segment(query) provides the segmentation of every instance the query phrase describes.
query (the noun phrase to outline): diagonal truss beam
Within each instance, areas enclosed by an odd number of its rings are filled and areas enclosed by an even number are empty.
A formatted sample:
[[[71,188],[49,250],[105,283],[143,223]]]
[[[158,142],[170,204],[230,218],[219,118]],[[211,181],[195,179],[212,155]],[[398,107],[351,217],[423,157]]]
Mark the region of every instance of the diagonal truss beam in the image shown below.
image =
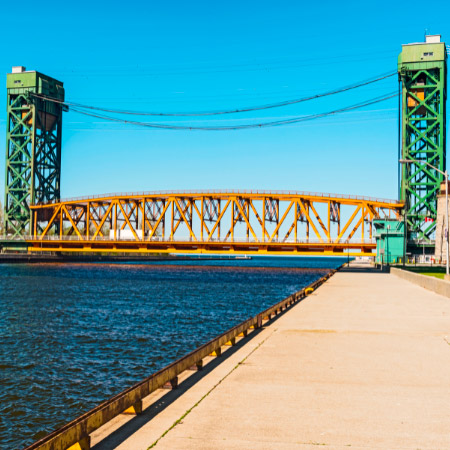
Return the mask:
[[[270,197],[262,195],[226,193],[222,195],[207,192],[198,195],[171,194],[166,196],[160,193],[156,196],[143,195],[128,198],[124,196],[79,200],[46,205],[37,205],[30,207],[36,212],[37,222],[35,228],[36,238],[44,240],[48,237],[55,238],[53,230],[57,230],[63,240],[72,237],[92,243],[100,239],[102,243],[110,241],[117,243],[124,238],[131,249],[134,244],[156,245],[165,242],[175,248],[175,242],[190,242],[198,244],[196,248],[210,251],[211,245],[220,242],[232,249],[244,242],[257,248],[267,248],[276,244],[283,244],[289,247],[310,244],[319,245],[323,248],[355,240],[359,229],[358,242],[371,244],[371,223],[373,219],[389,213],[399,218],[403,205],[395,202],[383,202],[364,199],[316,197],[309,195],[282,195],[270,194],[271,201],[277,205],[277,221],[265,221],[265,199]],[[207,226],[204,214],[204,199],[215,202],[215,215],[210,217],[213,226]],[[227,237],[218,240],[213,238],[221,227],[229,230]],[[109,236],[104,236],[102,229],[107,222],[111,228]],[[121,237],[120,230],[130,230],[131,239]],[[157,209],[146,207],[158,203]],[[80,223],[84,223],[85,231],[80,230]],[[292,234],[296,235],[294,240],[287,240]],[[331,203],[334,209],[332,218],[330,210]],[[306,225],[306,231],[303,226],[297,227],[298,223]],[[186,229],[190,236],[183,235]],[[243,226],[237,226],[238,220]],[[47,223],[43,218],[50,218]]]

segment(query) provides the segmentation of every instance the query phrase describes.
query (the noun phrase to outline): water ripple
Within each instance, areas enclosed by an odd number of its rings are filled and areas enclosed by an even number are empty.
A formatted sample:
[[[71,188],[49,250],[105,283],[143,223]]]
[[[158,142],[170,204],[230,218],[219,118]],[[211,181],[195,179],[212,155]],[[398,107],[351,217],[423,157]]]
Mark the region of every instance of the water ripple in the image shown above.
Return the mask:
[[[189,265],[137,264],[0,265],[0,438],[0,448],[21,448],[33,442],[106,399],[135,383],[222,332],[307,285],[326,272],[325,267],[335,267],[343,261],[312,258],[286,258],[256,259],[250,261],[196,262]],[[298,265],[309,268],[298,269]]]

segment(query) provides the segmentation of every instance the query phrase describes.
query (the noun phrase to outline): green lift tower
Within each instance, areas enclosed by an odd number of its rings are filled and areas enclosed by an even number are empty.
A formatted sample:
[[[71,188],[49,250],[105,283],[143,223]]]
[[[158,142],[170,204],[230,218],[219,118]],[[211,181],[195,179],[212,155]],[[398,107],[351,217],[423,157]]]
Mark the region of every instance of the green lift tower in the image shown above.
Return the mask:
[[[419,243],[433,246],[435,233],[437,213],[437,196],[444,176],[432,167],[445,171],[446,165],[446,143],[445,139],[446,117],[446,81],[447,61],[446,48],[439,35],[427,36],[425,42],[403,45],[398,61],[398,73],[402,88],[401,127],[401,155],[399,155],[401,162],[401,176],[400,199],[405,202],[405,215],[408,250],[414,252]]]
[[[7,123],[6,168],[4,217],[5,234],[10,238],[32,234],[32,220],[29,205],[60,200],[61,140],[63,105],[50,100],[64,101],[64,92],[63,83],[35,71],[27,71],[21,66],[12,68],[12,73],[7,75]]]

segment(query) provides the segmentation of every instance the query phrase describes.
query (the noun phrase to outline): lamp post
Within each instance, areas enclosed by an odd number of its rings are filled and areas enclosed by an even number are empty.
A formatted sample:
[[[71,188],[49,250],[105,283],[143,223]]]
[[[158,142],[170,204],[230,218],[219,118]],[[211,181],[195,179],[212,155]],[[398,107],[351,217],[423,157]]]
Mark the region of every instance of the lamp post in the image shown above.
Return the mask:
[[[408,164],[412,163],[420,165],[420,164],[424,164],[430,167],[435,170],[440,174],[444,175],[445,179],[446,204],[446,264],[446,278],[449,278],[449,223],[448,200],[448,174],[447,170],[443,171],[436,167],[426,161],[420,161],[413,159],[400,159],[399,162],[401,164]],[[405,216],[406,218],[406,211]]]

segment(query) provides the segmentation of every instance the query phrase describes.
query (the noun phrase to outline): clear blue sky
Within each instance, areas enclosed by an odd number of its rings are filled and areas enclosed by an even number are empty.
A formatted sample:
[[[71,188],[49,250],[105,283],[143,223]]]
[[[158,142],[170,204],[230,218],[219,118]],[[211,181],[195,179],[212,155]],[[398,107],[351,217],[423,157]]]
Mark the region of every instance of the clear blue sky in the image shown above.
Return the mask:
[[[423,41],[425,29],[450,41],[450,4],[444,0],[428,5],[422,1],[335,2],[237,1],[220,2],[86,1],[73,2],[47,1],[43,3],[24,0],[15,8],[2,8],[0,67],[5,87],[7,73],[13,65],[24,65],[29,70],[37,70],[65,82],[66,100],[125,109],[167,111],[198,111],[256,105],[299,97],[336,88],[396,69],[397,56],[403,43]],[[62,197],[114,192],[177,189],[283,189],[366,195],[393,198],[397,197],[397,101],[394,99],[359,111],[306,123],[276,128],[220,132],[150,130],[99,121],[69,112],[63,118]],[[398,81],[394,78],[348,93],[285,108],[206,121],[175,120],[181,124],[214,124],[245,123],[250,117],[262,120],[303,115],[331,110],[396,90]],[[6,92],[4,88],[0,130],[5,142]],[[0,159],[0,173],[5,174],[3,155]],[[0,195],[3,202],[4,180],[2,176]]]

